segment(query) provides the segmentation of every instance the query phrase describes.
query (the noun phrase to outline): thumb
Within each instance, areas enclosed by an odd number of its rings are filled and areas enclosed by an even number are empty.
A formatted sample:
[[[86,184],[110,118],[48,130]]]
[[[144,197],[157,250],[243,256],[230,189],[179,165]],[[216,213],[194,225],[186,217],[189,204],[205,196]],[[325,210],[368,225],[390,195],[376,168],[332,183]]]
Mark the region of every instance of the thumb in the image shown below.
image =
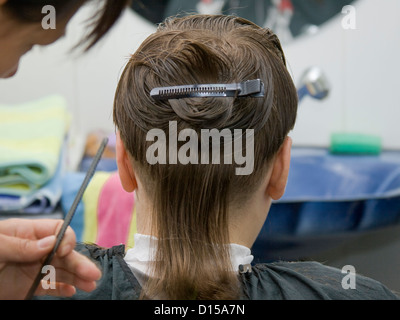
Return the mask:
[[[55,244],[56,240],[55,234],[38,240],[26,239],[3,235],[0,235],[0,262],[33,262],[39,260],[51,251]]]

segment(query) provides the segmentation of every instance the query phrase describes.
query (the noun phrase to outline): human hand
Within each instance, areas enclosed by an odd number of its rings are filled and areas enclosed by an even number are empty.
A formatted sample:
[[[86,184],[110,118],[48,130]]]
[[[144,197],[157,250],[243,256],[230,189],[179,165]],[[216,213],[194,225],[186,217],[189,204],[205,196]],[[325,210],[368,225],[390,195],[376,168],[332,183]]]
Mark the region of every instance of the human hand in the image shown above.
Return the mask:
[[[57,234],[63,224],[63,220],[47,219],[30,220],[24,219],[9,219],[0,222],[0,299],[24,299],[41,267],[44,260],[54,247]],[[96,286],[95,281],[101,277],[101,273],[94,263],[74,250],[76,240],[74,231],[69,227],[51,263],[55,270],[56,280],[55,289],[44,289],[40,284],[34,295],[45,295],[69,297],[75,293],[75,287],[88,292],[94,290]]]

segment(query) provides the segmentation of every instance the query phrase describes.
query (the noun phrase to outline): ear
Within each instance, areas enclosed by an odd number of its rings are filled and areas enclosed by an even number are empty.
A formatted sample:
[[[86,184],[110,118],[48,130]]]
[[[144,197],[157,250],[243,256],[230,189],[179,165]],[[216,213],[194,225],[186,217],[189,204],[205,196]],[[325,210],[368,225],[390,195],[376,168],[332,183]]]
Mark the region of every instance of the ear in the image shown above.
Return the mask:
[[[137,189],[137,183],[136,179],[130,159],[128,153],[122,140],[121,140],[119,132],[117,130],[116,139],[116,162],[117,160],[118,171],[122,186],[124,190],[130,193]]]
[[[286,187],[289,171],[290,165],[291,151],[292,141],[290,137],[287,137],[284,142],[277,154],[273,163],[271,176],[267,188],[267,192],[273,200],[279,200],[284,194]]]

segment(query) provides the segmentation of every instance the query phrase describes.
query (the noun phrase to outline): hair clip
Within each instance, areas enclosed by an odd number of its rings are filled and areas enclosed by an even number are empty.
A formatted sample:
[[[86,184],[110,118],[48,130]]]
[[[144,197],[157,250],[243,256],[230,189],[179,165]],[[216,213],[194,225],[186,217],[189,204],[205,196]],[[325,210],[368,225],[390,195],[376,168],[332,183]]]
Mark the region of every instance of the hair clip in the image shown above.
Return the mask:
[[[150,91],[150,96],[156,100],[167,100],[172,99],[214,97],[264,97],[264,83],[259,79],[254,80],[250,80],[239,83],[225,84],[205,84],[187,85],[155,88]]]

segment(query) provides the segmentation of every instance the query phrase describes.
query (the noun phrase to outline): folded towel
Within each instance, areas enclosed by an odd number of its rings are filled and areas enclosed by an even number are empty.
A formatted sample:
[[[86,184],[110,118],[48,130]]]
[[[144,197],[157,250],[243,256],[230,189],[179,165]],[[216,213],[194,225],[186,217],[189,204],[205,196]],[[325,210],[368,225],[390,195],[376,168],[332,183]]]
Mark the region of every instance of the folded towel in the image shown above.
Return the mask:
[[[0,216],[14,214],[14,215],[29,214],[49,214],[53,213],[60,201],[62,195],[63,181],[63,177],[65,173],[65,155],[66,143],[65,143],[60,156],[58,165],[55,173],[47,183],[37,190],[33,191],[29,194],[18,196],[13,196],[0,194]]]
[[[56,171],[59,161],[60,153],[69,124],[70,117],[67,111],[66,102],[61,96],[50,96],[36,101],[14,106],[8,106],[0,105],[0,194],[5,195],[18,196],[31,194],[33,190],[37,190],[50,180]]]

